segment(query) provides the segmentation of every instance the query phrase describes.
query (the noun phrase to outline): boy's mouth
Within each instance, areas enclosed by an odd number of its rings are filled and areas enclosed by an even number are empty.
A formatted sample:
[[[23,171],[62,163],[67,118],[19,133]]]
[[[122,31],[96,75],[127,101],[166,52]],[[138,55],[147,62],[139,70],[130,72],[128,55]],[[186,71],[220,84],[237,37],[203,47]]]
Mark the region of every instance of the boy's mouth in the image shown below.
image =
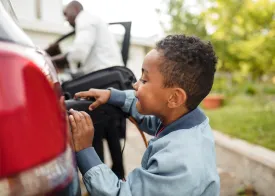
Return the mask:
[[[138,97],[136,91],[135,94],[134,94],[137,100],[138,100]]]

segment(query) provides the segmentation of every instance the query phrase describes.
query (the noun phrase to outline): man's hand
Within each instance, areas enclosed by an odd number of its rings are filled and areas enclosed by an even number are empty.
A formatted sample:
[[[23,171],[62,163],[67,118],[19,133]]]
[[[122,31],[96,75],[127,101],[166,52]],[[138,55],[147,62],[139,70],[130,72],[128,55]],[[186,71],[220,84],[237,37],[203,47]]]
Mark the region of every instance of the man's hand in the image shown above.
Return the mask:
[[[48,48],[45,49],[45,50],[50,56],[54,56],[62,53],[61,52],[61,51],[58,43],[53,43],[51,44],[50,44]]]
[[[94,136],[94,128],[93,123],[89,115],[85,112],[79,112],[72,109],[70,110],[71,116],[70,114],[69,119],[71,126],[72,137],[74,145],[75,152],[78,152],[82,150],[92,146],[92,144]]]
[[[89,110],[92,110],[103,104],[107,103],[111,95],[111,94],[110,90],[94,89],[90,89],[89,91],[85,91],[81,92],[75,94],[75,98],[83,98],[87,99],[92,97],[95,98],[96,101],[92,103],[89,107]]]
[[[55,62],[58,61],[58,62],[61,61],[65,61],[66,58],[66,54],[60,54],[56,55],[52,57],[51,56],[51,60]]]

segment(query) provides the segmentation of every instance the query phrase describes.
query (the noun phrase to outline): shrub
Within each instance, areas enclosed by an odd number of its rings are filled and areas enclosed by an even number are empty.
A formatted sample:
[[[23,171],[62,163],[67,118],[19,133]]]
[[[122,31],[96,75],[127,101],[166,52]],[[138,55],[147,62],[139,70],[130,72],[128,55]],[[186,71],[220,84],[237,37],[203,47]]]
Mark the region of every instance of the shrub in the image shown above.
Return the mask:
[[[275,95],[275,85],[274,87],[268,86],[270,87],[264,87],[263,90],[264,93],[270,95]]]
[[[249,85],[245,88],[245,92],[244,90],[245,94],[253,96],[254,95],[257,93],[256,87],[253,86],[253,85]]]

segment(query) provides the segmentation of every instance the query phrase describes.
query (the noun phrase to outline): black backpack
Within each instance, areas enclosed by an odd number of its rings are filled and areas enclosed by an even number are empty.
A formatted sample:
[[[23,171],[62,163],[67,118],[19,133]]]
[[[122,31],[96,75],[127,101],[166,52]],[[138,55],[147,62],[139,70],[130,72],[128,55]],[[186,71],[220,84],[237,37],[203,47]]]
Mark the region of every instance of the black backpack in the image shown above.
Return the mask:
[[[126,117],[124,113],[119,109],[111,105],[106,104],[99,107],[92,111],[88,111],[88,106],[94,101],[90,100],[73,100],[74,94],[80,91],[86,91],[92,88],[105,89],[111,87],[121,90],[133,89],[132,84],[136,82],[136,79],[132,71],[126,67],[116,66],[90,73],[86,75],[81,76],[71,81],[63,82],[62,87],[66,100],[66,105],[67,109],[73,108],[73,109],[86,112],[92,117],[95,128],[99,132],[110,119],[115,120],[115,127],[119,132],[120,138],[125,138],[126,126]]]

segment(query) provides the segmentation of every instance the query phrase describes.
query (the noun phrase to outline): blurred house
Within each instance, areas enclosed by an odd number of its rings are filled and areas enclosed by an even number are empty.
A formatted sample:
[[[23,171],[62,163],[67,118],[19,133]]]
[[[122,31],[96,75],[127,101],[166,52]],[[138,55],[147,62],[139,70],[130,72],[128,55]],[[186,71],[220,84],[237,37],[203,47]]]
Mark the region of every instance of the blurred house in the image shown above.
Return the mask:
[[[62,0],[11,0],[13,7],[18,19],[19,27],[20,25],[37,46],[43,49],[47,47],[51,43],[55,41],[60,36],[67,33],[72,30],[65,22],[62,12],[63,6]],[[127,67],[133,71],[137,78],[139,78],[141,74],[141,66],[143,59],[145,55],[154,45],[155,41],[155,37],[141,38],[135,37],[131,37],[131,44],[129,53],[129,57]],[[62,50],[66,51],[72,39],[64,41],[61,45]],[[119,43],[120,43],[122,39],[122,35],[114,33]]]

